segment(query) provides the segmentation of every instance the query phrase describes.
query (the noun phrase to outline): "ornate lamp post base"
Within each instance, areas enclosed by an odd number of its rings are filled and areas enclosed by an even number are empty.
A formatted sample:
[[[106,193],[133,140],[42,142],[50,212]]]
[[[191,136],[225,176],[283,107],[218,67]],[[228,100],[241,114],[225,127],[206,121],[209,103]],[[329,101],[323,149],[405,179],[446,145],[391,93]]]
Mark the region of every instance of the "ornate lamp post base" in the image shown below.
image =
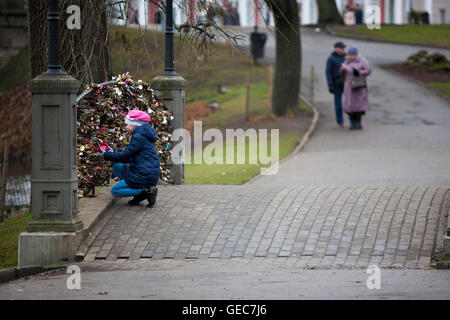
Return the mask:
[[[74,232],[82,229],[82,224],[78,217],[78,191],[76,142],[77,138],[76,127],[76,109],[75,100],[81,83],[69,75],[60,75],[44,74],[38,76],[30,82],[29,87],[32,94],[32,153],[33,157],[32,170],[32,198],[33,218],[28,227],[28,232],[40,232],[44,231],[61,232]]]
[[[65,262],[73,261],[78,244],[77,238],[84,226],[78,216],[78,193],[76,141],[77,137],[76,126],[76,95],[80,86],[79,81],[66,74],[56,74],[46,73],[38,76],[30,82],[29,87],[32,94],[32,153],[33,157],[32,166],[32,220],[29,224],[26,232],[21,234],[19,238],[19,266],[38,265],[59,265]]]
[[[32,207],[32,220],[28,226],[27,232],[21,234],[19,238],[19,266],[36,265],[52,265],[74,260],[81,233],[84,226],[78,216],[78,195],[77,156],[76,97],[81,83],[61,70],[61,61],[59,51],[58,26],[59,14],[56,0],[49,0],[48,20],[49,24],[49,46],[48,71],[30,81],[29,86],[32,96],[32,177],[31,181]]]

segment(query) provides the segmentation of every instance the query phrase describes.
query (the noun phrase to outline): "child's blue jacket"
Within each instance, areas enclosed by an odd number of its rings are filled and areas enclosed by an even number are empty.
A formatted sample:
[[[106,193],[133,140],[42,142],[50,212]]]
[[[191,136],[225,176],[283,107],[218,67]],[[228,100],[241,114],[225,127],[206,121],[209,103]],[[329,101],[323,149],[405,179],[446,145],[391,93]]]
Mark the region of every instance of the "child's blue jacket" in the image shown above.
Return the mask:
[[[128,146],[121,152],[104,152],[104,159],[110,161],[115,162],[124,163],[123,170],[124,179],[130,188],[141,189],[156,185],[160,175],[160,162],[154,143],[158,138],[155,130],[152,125],[147,123],[138,127],[133,131],[131,140]]]

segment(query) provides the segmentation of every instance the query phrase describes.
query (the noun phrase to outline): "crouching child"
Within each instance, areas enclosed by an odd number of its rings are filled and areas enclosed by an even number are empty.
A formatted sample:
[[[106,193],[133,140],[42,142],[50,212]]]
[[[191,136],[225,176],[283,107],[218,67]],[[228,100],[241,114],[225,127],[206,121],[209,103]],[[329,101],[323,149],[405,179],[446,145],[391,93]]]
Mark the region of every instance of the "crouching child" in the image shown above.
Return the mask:
[[[121,152],[114,152],[110,149],[99,153],[104,159],[115,163],[112,170],[115,177],[122,179],[111,188],[111,192],[114,197],[134,197],[128,203],[131,205],[136,205],[147,199],[149,208],[155,204],[158,190],[156,186],[158,182],[160,174],[160,161],[154,144],[158,138],[155,129],[149,122],[151,119],[147,113],[139,110],[132,110],[127,115],[125,121],[126,125],[126,129],[132,136],[129,145]]]

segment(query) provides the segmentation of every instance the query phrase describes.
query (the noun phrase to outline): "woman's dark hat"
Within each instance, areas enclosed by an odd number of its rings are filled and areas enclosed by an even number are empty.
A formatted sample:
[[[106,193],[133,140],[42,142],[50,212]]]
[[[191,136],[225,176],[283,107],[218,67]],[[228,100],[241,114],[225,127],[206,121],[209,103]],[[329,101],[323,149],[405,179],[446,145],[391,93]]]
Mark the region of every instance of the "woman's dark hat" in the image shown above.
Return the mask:
[[[342,42],[338,42],[334,44],[334,48],[346,48],[345,44]]]

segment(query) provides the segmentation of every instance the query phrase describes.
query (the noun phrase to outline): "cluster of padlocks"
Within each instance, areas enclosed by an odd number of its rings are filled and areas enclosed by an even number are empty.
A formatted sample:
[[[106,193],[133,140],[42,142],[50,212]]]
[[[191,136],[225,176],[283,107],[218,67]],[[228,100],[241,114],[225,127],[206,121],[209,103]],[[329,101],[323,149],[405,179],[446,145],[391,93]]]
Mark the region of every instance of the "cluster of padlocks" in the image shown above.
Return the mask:
[[[160,180],[173,183],[170,171],[167,167],[167,162],[171,154],[171,138],[173,115],[166,107],[163,102],[150,87],[148,83],[141,80],[136,81],[127,73],[112,79],[111,85],[102,85],[92,84],[85,87],[83,92],[89,91],[79,103],[77,110],[77,156],[78,174],[79,196],[84,197],[91,192],[95,193],[95,187],[109,184],[112,172],[111,164],[97,155],[97,148],[106,142],[114,151],[122,151],[128,144],[131,136],[125,129],[125,116],[130,110],[137,109],[148,113],[159,138],[155,145],[160,161]]]

